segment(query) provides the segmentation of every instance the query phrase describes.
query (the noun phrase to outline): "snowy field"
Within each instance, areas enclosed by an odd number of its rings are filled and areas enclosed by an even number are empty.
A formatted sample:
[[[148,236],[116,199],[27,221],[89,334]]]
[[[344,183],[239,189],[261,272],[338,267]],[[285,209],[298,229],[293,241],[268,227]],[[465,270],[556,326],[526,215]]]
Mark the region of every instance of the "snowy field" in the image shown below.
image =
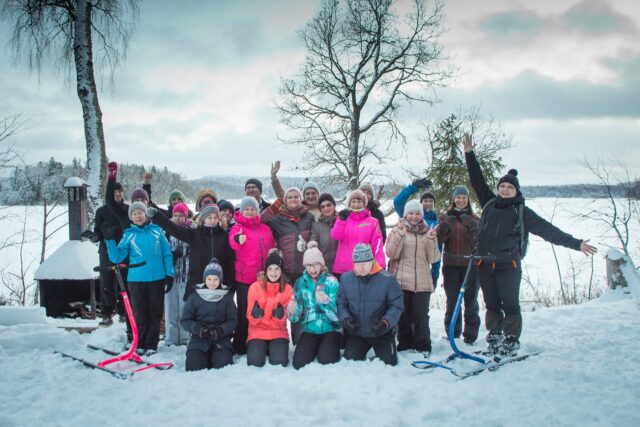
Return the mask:
[[[411,426],[434,425],[506,426],[510,425],[587,426],[640,426],[640,387],[636,378],[640,369],[640,303],[621,291],[604,291],[604,251],[615,242],[604,237],[606,230],[596,223],[576,223],[570,215],[591,201],[576,199],[559,199],[554,223],[579,238],[591,237],[602,252],[594,258],[593,291],[604,292],[601,297],[585,304],[546,308],[542,303],[530,302],[524,315],[523,352],[543,351],[541,355],[460,381],[443,369],[431,372],[414,369],[410,362],[421,358],[415,353],[401,352],[399,367],[388,367],[379,362],[342,362],[332,366],[310,365],[297,372],[292,368],[248,368],[244,357],[223,370],[192,373],[184,372],[184,348],[162,347],[152,361],[172,361],[176,366],[168,371],[146,371],[128,380],[118,380],[106,373],[87,369],[78,363],[54,354],[55,349],[99,360],[99,354],[86,351],[85,344],[89,343],[120,350],[126,340],[122,323],[84,335],[59,329],[49,322],[0,327],[0,426],[138,425],[143,426],[244,426],[248,425]],[[525,264],[533,286],[523,286],[522,299],[535,299],[536,293],[559,298],[558,275],[550,245],[533,236]],[[577,252],[557,248],[561,273],[570,274],[572,261],[577,271],[575,288],[585,290],[591,277],[590,262]],[[448,342],[443,339],[443,311],[438,308],[443,292],[439,285],[430,318],[435,361],[450,354]],[[25,208],[10,208],[17,218],[0,225],[3,236],[22,227]],[[527,204],[546,218],[551,214],[556,199],[529,200]],[[18,249],[13,247],[0,252],[0,268],[17,267]],[[41,217],[38,208],[27,208],[28,224],[36,235]],[[49,246],[49,253],[67,239],[66,229],[59,232]],[[31,243],[22,252],[39,255],[39,244]],[[638,240],[631,243],[637,265]],[[464,350],[482,349],[481,344],[471,348],[459,343]]]

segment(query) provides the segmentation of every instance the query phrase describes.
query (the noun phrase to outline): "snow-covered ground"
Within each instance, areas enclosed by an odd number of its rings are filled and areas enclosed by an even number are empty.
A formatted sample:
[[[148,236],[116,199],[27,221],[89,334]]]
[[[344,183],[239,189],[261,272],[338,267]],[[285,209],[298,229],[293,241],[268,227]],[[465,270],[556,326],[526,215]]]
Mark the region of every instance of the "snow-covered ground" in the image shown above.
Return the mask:
[[[91,355],[83,348],[87,342],[117,348],[124,340],[123,325],[119,324],[83,336],[44,324],[25,324],[0,328],[0,426],[108,426],[127,425],[150,426],[253,426],[258,425],[271,426],[392,426],[450,425],[467,426],[635,426],[640,425],[640,385],[637,380],[640,364],[640,322],[638,302],[619,290],[582,305],[547,308],[524,313],[523,351],[544,351],[541,355],[463,380],[441,370],[431,372],[414,369],[409,363],[419,356],[414,353],[401,353],[399,367],[388,367],[379,362],[342,362],[331,366],[310,365],[299,371],[278,367],[250,368],[243,357],[234,365],[221,370],[186,373],[184,369],[184,348],[162,347],[153,360],[174,362],[176,367],[168,371],[146,371],[126,380],[119,380],[106,373],[89,369],[74,361],[54,354],[54,350]],[[435,311],[431,320],[434,342],[434,359],[445,357],[450,351],[447,341],[441,339],[442,311]]]
[[[412,368],[411,361],[421,358],[415,353],[401,353],[399,367],[388,367],[379,362],[342,362],[332,366],[310,365],[300,371],[280,367],[248,368],[244,357],[223,370],[192,373],[184,372],[184,348],[161,346],[153,361],[172,361],[176,366],[168,371],[146,371],[124,381],[103,372],[90,370],[77,362],[54,354],[55,349],[99,360],[99,354],[86,351],[85,344],[90,343],[120,350],[125,342],[124,325],[118,323],[87,335],[64,331],[51,321],[0,327],[0,426],[136,425],[153,426],[340,425],[384,426],[455,425],[487,426],[528,425],[572,426],[599,425],[640,426],[640,385],[636,378],[640,368],[640,302],[618,289],[606,292],[599,298],[583,304],[547,308],[532,302],[524,314],[523,352],[543,351],[539,356],[461,381],[444,370],[424,371]],[[533,290],[556,296],[560,293],[553,255],[549,245],[534,237],[525,263],[535,286],[523,286],[523,300],[535,296]],[[577,224],[569,214],[589,201],[577,199],[560,199],[554,223],[580,238],[592,237],[603,254],[612,241],[602,237],[607,230],[597,223]],[[443,339],[443,311],[436,306],[443,293],[440,285],[430,318],[435,361],[450,354],[448,342]],[[580,254],[561,248],[557,250],[562,273],[571,271],[571,256],[575,266],[585,258]],[[604,291],[604,260],[601,253],[594,260],[594,289]],[[537,199],[527,203],[545,217],[551,213],[555,199]],[[584,289],[591,277],[590,264],[584,260],[583,271],[576,275],[576,287]],[[17,249],[4,249],[0,262],[15,268]],[[1,225],[0,235],[19,229],[20,220]],[[50,253],[68,237],[62,229],[49,246]],[[39,222],[37,208],[28,208],[34,230]],[[39,254],[37,243],[25,246],[25,253]],[[467,350],[482,349],[480,344],[470,348],[461,343],[460,347]],[[635,254],[639,250],[637,239],[630,245]],[[20,216],[25,208],[11,208]]]

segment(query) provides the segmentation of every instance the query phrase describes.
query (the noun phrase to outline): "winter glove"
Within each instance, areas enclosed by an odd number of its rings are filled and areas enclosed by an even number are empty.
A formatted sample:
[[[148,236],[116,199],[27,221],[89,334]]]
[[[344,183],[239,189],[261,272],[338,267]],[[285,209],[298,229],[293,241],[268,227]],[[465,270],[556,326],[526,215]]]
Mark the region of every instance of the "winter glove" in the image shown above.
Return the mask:
[[[223,332],[221,328],[219,327],[216,328],[212,327],[208,327],[204,329],[205,331],[203,338],[208,338],[214,341],[216,341],[220,338],[222,337]]]
[[[426,189],[431,187],[432,185],[432,181],[427,178],[421,178],[413,181],[413,185],[414,185],[420,189]]]
[[[146,210],[146,214],[149,219],[152,219],[156,214],[158,212],[156,208],[152,207],[147,207]]]
[[[105,240],[115,240],[115,236],[114,227],[107,223],[103,223],[100,228],[100,230]]]
[[[317,304],[328,304],[329,302],[329,298],[327,294],[321,290],[317,288],[315,295]]]
[[[165,278],[164,289],[164,293],[166,294],[170,292],[173,286],[174,282],[174,278],[170,276],[166,276]]]
[[[284,318],[285,312],[284,308],[281,303],[278,303],[277,307],[272,310],[272,316],[275,318],[280,320]]]
[[[348,318],[350,319],[345,319],[343,322],[344,329],[351,334],[354,335],[356,334],[358,326],[358,324],[356,320],[352,318]]]
[[[383,334],[388,328],[389,326],[388,322],[384,319],[380,319],[378,320],[373,322],[372,328],[374,333],[375,333],[379,335]]]
[[[350,214],[350,210],[346,209],[342,209],[338,214],[338,217],[344,221],[346,221],[348,218]]]
[[[194,329],[194,330],[193,334],[201,338],[207,338],[210,330],[207,328],[201,325],[196,325]]]
[[[255,319],[259,319],[263,317],[264,315],[264,309],[260,308],[257,301],[256,301],[253,307],[251,312],[251,316]]]
[[[109,162],[108,165],[108,180],[111,181],[115,181],[117,177],[118,164],[115,162]]]
[[[300,234],[296,245],[298,252],[304,252],[306,249],[307,245],[305,241],[301,235]]]
[[[94,242],[96,242],[99,240],[97,236],[93,231],[89,230],[85,230],[81,235],[84,239]]]

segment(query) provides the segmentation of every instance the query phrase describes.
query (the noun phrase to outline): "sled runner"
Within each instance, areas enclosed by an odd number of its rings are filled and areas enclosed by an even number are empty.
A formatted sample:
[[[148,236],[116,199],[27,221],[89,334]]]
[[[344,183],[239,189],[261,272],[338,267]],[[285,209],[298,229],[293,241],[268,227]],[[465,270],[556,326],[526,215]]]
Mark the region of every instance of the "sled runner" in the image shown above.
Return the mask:
[[[463,282],[461,285],[453,315],[449,326],[448,337],[453,353],[443,360],[439,361],[419,360],[412,362],[412,366],[419,369],[430,369],[437,368],[446,369],[454,375],[462,379],[479,374],[487,370],[492,371],[497,369],[505,364],[512,363],[527,359],[528,357],[540,354],[541,352],[508,356],[495,355],[484,352],[476,352],[471,354],[461,351],[457,346],[454,337],[454,330],[457,319],[460,314],[460,310],[469,277],[475,261],[494,261],[493,257],[472,255],[470,256],[454,256],[455,258],[468,259],[468,265]],[[480,364],[478,367],[466,370],[457,368],[449,365],[456,360],[470,360]]]
[[[105,267],[95,267],[93,271],[109,270],[114,271],[131,328],[132,332],[132,338],[131,347],[125,352],[121,354],[110,350],[90,345],[88,347],[94,350],[99,350],[111,355],[114,357],[95,363],[80,357],[57,351],[56,353],[80,362],[90,368],[102,370],[122,379],[127,378],[136,373],[150,369],[159,369],[163,370],[171,368],[174,365],[170,362],[156,363],[142,359],[136,352],[138,341],[138,331],[130,301],[123,282],[120,271],[126,269],[139,267],[145,265],[145,261],[141,263],[128,265],[121,264]],[[121,371],[108,367],[116,362],[130,361],[140,366],[134,369],[126,371]]]

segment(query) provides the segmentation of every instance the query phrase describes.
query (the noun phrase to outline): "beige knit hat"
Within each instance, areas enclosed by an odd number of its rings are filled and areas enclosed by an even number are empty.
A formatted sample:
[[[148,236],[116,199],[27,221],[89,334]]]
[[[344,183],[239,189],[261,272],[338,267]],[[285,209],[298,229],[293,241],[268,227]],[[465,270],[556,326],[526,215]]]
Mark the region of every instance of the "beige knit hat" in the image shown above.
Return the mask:
[[[312,247],[307,249],[304,253],[303,258],[303,266],[310,265],[316,263],[320,263],[326,269],[326,265],[322,254],[320,250],[316,247]]]

